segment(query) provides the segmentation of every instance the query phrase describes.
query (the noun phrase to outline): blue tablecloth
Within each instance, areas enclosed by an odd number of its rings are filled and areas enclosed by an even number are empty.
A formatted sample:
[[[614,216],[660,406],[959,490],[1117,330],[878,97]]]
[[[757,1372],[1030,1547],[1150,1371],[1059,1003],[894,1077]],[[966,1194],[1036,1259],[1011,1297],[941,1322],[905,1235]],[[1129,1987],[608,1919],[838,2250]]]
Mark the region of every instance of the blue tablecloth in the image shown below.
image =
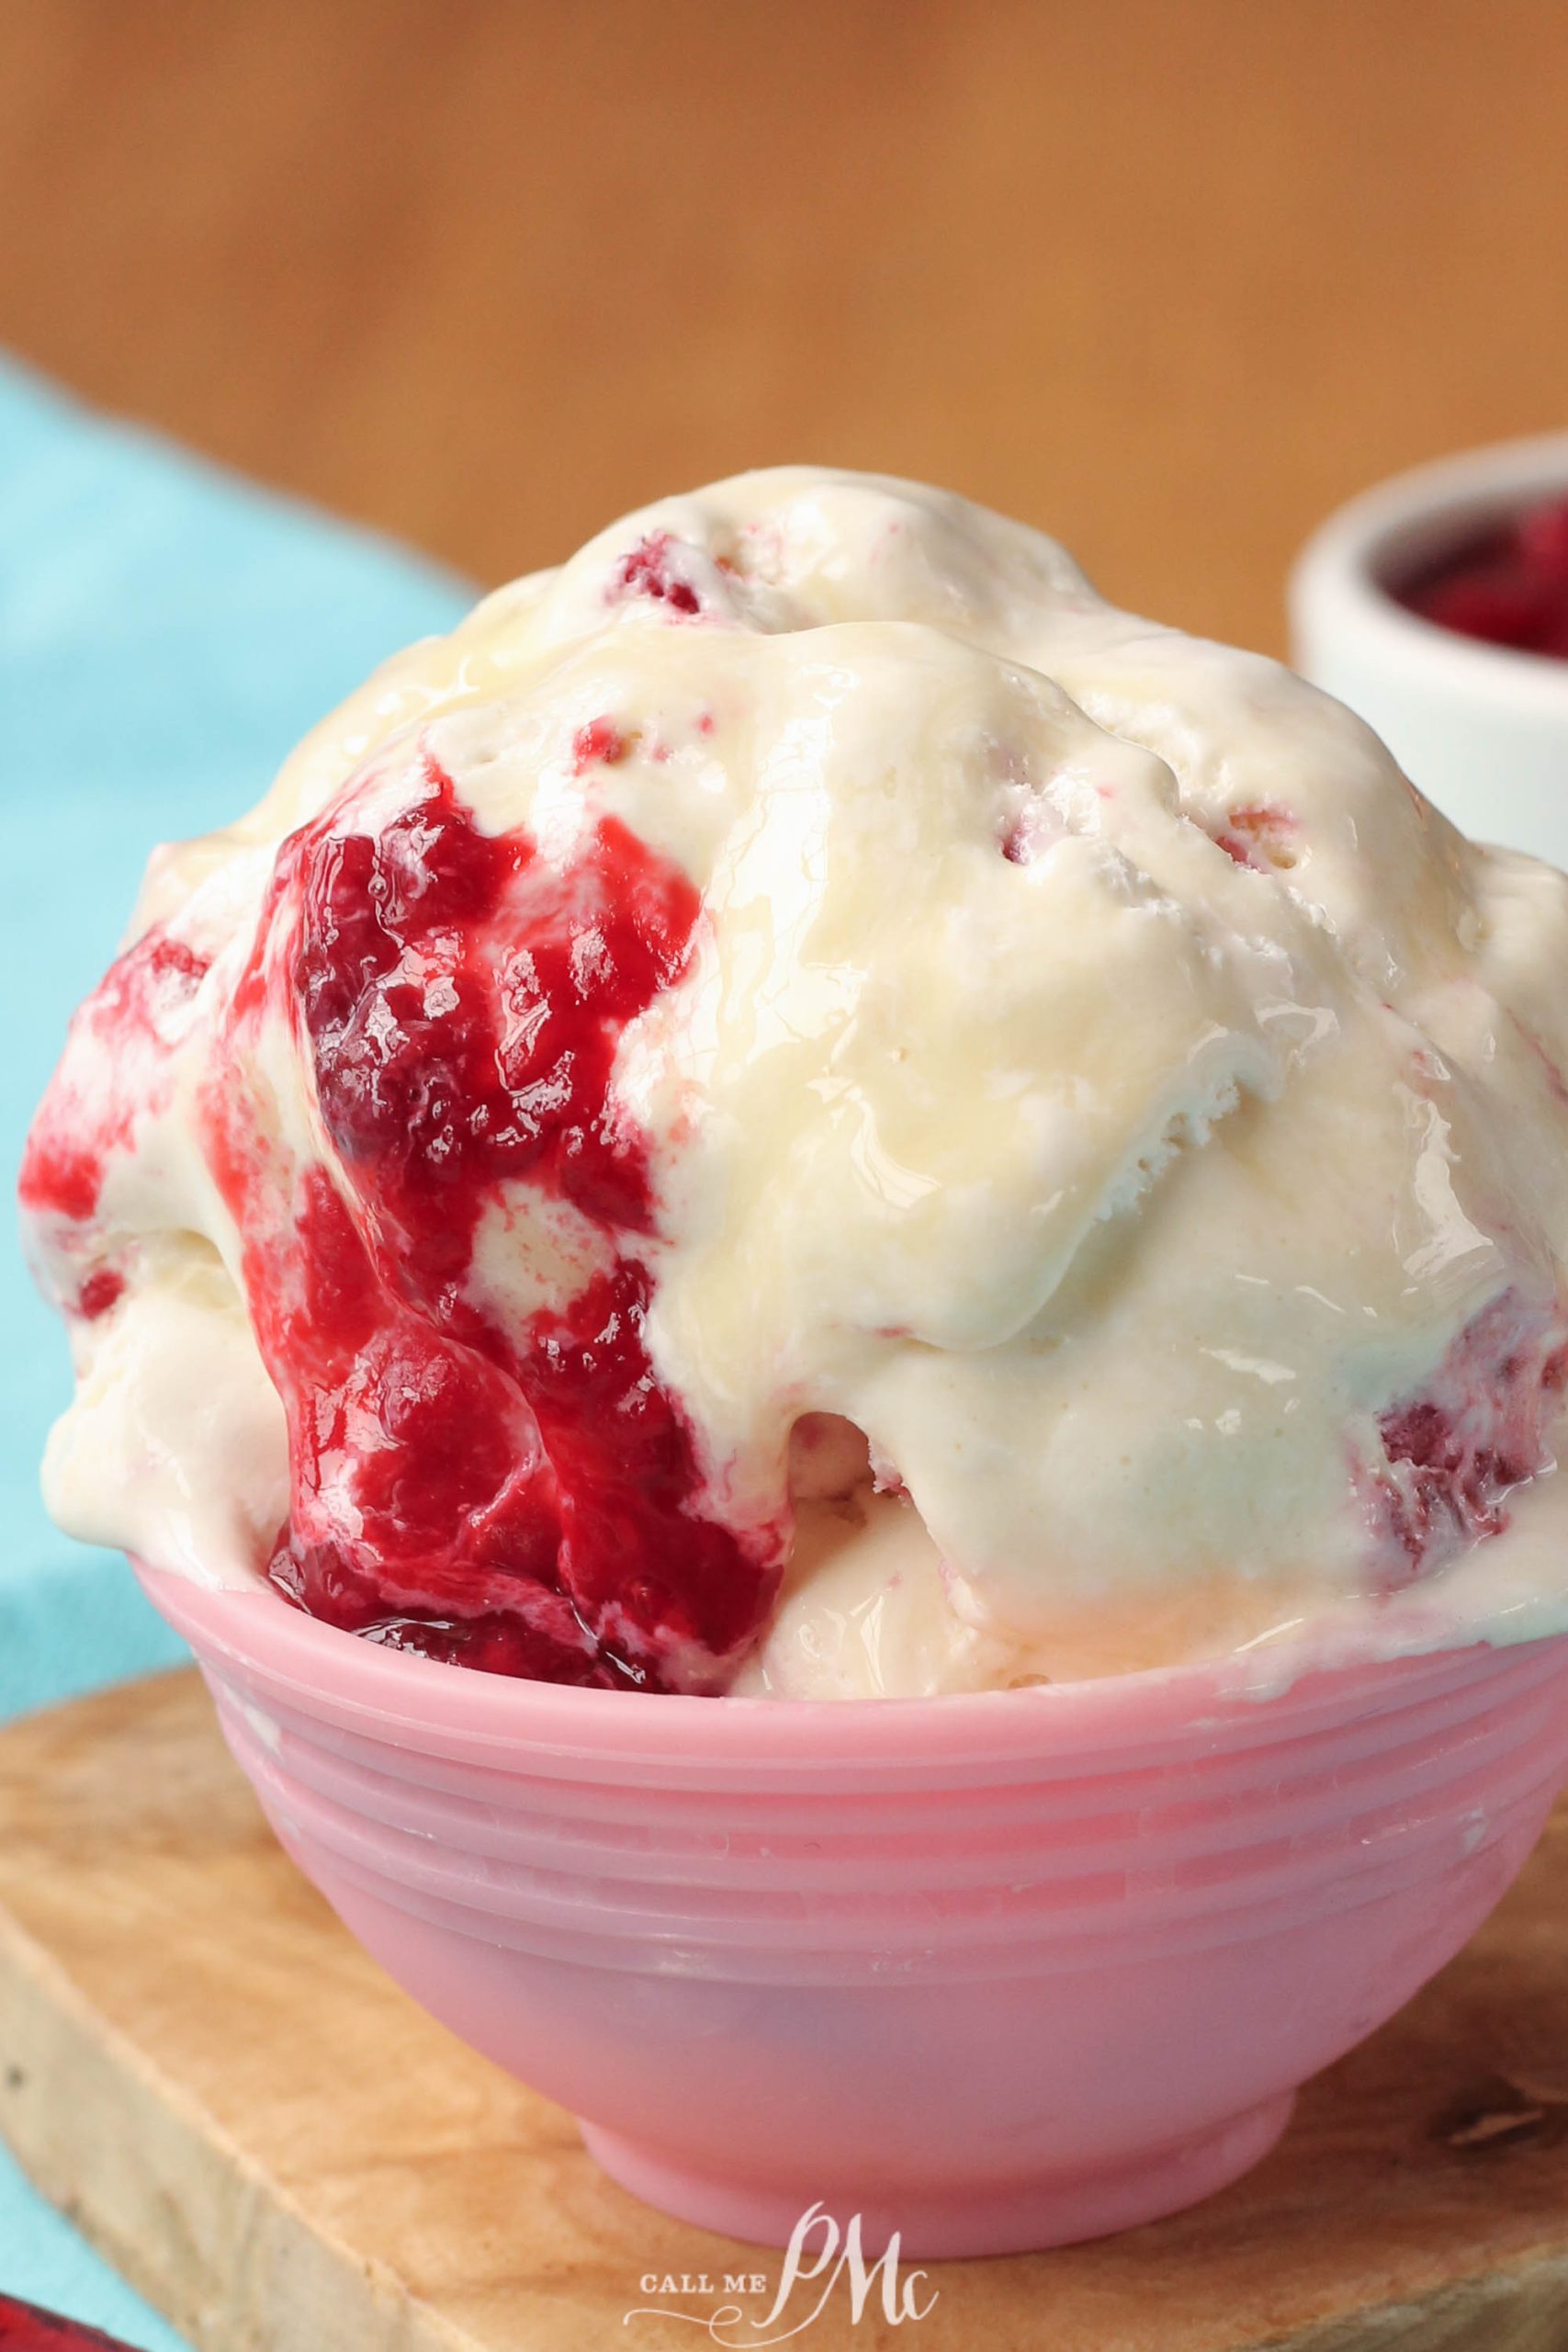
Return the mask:
[[[8,1014],[0,1072],[0,1148],[11,1191],[27,1119],[57,1055],[68,1012],[110,959],[150,845],[226,820],[255,798],[294,740],[384,656],[414,637],[447,627],[470,599],[460,582],[389,545],[248,486],[151,436],[92,415],[25,372],[0,364],[0,813],[6,905],[0,929],[0,998]],[[141,1601],[122,1559],[73,1544],[50,1526],[38,1498],[37,1464],[45,1430],[69,1388],[64,1338],[31,1289],[13,1244],[0,1252],[0,1716],[170,1662],[178,1646]],[[154,2352],[178,2352],[178,2339],[96,2258],[0,2154],[0,2290],[64,2309]]]

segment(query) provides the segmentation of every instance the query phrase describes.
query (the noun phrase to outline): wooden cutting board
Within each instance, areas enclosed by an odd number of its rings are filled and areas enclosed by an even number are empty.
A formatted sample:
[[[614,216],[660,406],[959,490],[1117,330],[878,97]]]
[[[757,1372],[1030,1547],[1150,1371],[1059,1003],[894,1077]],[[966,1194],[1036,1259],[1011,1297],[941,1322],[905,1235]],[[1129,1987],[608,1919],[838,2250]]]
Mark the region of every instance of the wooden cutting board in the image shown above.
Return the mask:
[[[0,1732],[0,2125],[28,2172],[133,2282],[206,2352],[692,2352],[727,2300],[744,2314],[716,2340],[750,2345],[778,2282],[781,2259],[661,2218],[598,2175],[565,2114],[514,2085],[425,2019],[358,1950],[279,1851],[220,1741],[196,1675],[184,1671],[72,1704]],[[842,2276],[817,2317],[804,2283],[770,2332],[818,2352],[1563,2352],[1568,2346],[1568,1803],[1517,1890],[1475,1943],[1393,2025],[1307,2091],[1285,2143],[1249,2179],[1188,2215],[1108,2242],[1037,2256],[931,2267],[916,2293],[927,2315],[893,2325],[875,2294],[857,2324]],[[765,2278],[761,2294],[725,2295],[726,2273]]]

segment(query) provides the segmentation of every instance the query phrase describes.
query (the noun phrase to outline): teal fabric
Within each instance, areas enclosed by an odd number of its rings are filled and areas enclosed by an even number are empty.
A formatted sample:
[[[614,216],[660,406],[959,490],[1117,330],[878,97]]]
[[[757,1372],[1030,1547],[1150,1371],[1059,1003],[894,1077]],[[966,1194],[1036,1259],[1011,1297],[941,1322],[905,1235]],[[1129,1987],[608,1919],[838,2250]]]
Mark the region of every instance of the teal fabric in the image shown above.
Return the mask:
[[[0,856],[6,910],[0,927],[0,1151],[10,1193],[28,1117],[57,1055],[69,1012],[110,959],[150,846],[227,820],[255,798],[294,740],[383,657],[414,637],[447,628],[471,599],[459,582],[388,544],[250,487],[147,435],[90,414],[26,372],[0,363]],[[179,1647],[141,1600],[123,1560],[72,1544],[50,1526],[38,1498],[37,1464],[45,1431],[69,1389],[65,1342],[10,1245],[0,1253],[0,1716],[172,1662]],[[0,2151],[0,2290],[67,2311],[152,2352],[178,2352],[178,2340],[41,2201]]]

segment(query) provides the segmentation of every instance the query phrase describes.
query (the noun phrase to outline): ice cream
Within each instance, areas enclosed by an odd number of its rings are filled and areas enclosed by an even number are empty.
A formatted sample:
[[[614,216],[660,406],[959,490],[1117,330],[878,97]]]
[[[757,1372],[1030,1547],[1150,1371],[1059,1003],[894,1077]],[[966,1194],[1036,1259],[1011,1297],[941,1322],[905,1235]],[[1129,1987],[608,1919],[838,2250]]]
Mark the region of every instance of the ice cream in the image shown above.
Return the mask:
[[[67,1529],[212,1581],[269,1580],[282,1598],[376,1640],[468,1664],[593,1684],[800,1697],[983,1688],[1207,1656],[1419,1588],[1438,1639],[1450,1594],[1545,1605],[1539,1563],[1568,1553],[1551,1447],[1568,1367],[1568,879],[1458,836],[1348,711],[1269,661],[1163,629],[1107,606],[1056,543],[948,495],[884,479],[790,469],[750,475],[644,510],[393,662],[299,748],[260,808],[228,831],[154,855],[127,949],[78,1018],[31,1139],[21,1187],[33,1256],[70,1321],[79,1385],[45,1464],[50,1504]]]

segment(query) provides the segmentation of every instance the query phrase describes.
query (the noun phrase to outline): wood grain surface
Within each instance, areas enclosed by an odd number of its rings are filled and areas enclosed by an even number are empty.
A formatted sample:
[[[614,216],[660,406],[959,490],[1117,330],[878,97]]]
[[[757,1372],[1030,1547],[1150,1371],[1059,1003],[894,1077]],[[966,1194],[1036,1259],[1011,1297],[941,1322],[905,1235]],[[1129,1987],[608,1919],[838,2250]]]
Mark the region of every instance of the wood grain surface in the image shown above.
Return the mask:
[[[1186,625],[1277,648],[1283,566],[1314,520],[1365,481],[1451,446],[1563,424],[1568,407],[1568,11],[1560,0],[9,0],[0,28],[0,338],[79,387],[254,471],[403,534],[489,581],[555,558],[626,505],[746,464],[807,458],[938,479],[1058,530],[1116,597]]]
[[[0,2126],[37,2181],[205,2352],[692,2352],[721,2296],[644,2291],[647,2275],[761,2273],[769,2290],[742,2302],[750,2323],[768,2307],[780,2260],[658,2216],[596,2173],[566,2115],[513,2084],[421,2015],[359,1951],[279,1852],[220,1742],[197,1679],[186,1672],[74,1703],[0,1732]],[[1308,2090],[1281,2148],[1245,2182],[1183,2217],[1118,2239],[1044,2256],[929,2266],[930,2315],[894,2331],[873,2312],[855,2326],[842,2288],[797,2341],[820,2352],[1560,2352],[1568,2342],[1568,1804],[1516,1891],[1471,1948],[1389,2028]]]

